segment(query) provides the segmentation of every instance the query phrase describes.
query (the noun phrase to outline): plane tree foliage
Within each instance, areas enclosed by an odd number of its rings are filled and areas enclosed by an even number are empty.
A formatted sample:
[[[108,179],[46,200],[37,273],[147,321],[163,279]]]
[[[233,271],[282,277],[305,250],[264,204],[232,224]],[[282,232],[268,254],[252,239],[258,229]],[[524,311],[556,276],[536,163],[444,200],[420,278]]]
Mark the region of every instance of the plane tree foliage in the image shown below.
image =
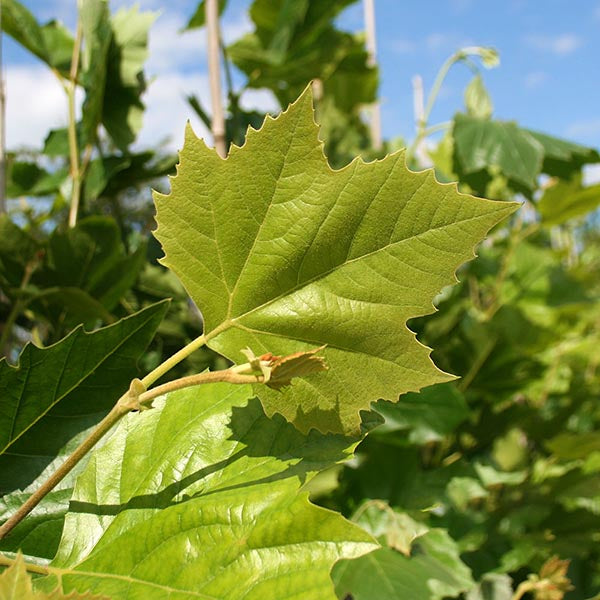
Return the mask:
[[[82,109],[63,129],[52,129],[36,148],[10,148],[7,157],[8,213],[0,216],[0,522],[0,598],[168,598],[371,600],[385,598],[489,600],[590,600],[600,595],[600,282],[599,183],[588,183],[587,166],[600,162],[599,151],[496,117],[480,66],[497,67],[498,53],[482,46],[457,50],[441,71],[466,62],[475,73],[466,87],[464,103],[447,124],[418,123],[417,136],[407,147],[391,139],[373,148],[365,108],[378,101],[378,69],[369,62],[363,35],[342,30],[337,17],[355,1],[253,0],[248,11],[253,30],[221,49],[226,75],[226,133],[229,152],[225,161],[189,127],[178,157],[135,142],[143,126],[145,90],[154,83],[145,71],[149,33],[157,16],[133,6],[113,12],[106,0],[80,2],[77,32],[54,20],[43,24],[18,0],[2,0],[2,31],[45,64],[66,88],[65,107],[77,88]],[[257,89],[271,92],[282,110],[272,115],[242,108],[244,92]],[[55,473],[62,473],[31,512],[11,521]],[[212,117],[195,90],[189,90],[188,105],[208,127]],[[204,2],[199,2],[184,30],[204,27]],[[74,227],[67,224],[75,189],[81,196]],[[74,469],[60,469],[82,448]]]

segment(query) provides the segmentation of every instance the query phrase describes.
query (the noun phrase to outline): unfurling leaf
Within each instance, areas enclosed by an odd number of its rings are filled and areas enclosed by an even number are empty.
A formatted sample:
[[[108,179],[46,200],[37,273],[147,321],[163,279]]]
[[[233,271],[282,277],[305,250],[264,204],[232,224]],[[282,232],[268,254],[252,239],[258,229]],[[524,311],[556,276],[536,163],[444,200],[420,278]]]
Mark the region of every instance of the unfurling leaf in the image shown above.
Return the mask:
[[[320,347],[309,351],[299,352],[283,357],[278,357],[272,362],[270,377],[267,386],[278,390],[291,384],[292,377],[302,377],[319,372],[328,370],[324,358],[314,355],[324,349],[325,345]]]
[[[535,600],[562,600],[566,592],[573,589],[570,579],[566,576],[570,564],[570,560],[560,560],[557,556],[553,556],[544,563],[539,572],[539,577],[530,578],[535,582],[534,594]]]
[[[407,169],[403,152],[369,164],[357,159],[341,170],[333,171],[325,160],[313,115],[311,94],[308,90],[277,119],[268,118],[260,131],[249,130],[244,147],[234,147],[225,161],[188,130],[170,195],[156,194],[158,228],[156,234],[166,253],[163,263],[176,273],[204,315],[207,345],[235,361],[243,346],[284,356],[327,344],[328,372],[320,372],[279,391],[258,384],[254,389],[269,416],[279,412],[303,432],[316,428],[323,432],[359,432],[361,410],[369,410],[371,402],[380,398],[396,400],[400,394],[452,378],[434,367],[427,350],[405,326],[408,319],[433,312],[432,299],[443,287],[456,281],[454,273],[459,265],[473,257],[473,247],[490,228],[513,211],[516,205],[479,199],[457,193],[456,185],[439,185],[431,171],[415,173]]]

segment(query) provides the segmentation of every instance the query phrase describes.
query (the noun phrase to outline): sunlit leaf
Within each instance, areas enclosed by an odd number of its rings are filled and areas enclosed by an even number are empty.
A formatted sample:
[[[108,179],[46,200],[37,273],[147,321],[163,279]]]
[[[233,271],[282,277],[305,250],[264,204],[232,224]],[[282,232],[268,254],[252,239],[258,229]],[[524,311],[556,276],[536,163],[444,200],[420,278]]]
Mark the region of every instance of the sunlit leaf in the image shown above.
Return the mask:
[[[156,234],[167,254],[163,262],[177,274],[203,313],[209,346],[238,362],[241,348],[250,347],[257,353],[269,352],[283,356],[327,344],[323,354],[330,370],[299,381],[281,392],[262,388],[257,392],[268,414],[281,413],[304,432],[314,427],[324,432],[358,431],[360,411],[379,398],[395,400],[399,395],[450,378],[432,365],[427,349],[417,343],[405,324],[407,319],[433,311],[431,300],[442,287],[453,282],[456,266],[473,257],[473,246],[496,223],[515,209],[513,205],[482,200],[456,193],[455,187],[438,185],[432,172],[412,173],[406,168],[402,152],[370,165],[357,160],[341,171],[331,171],[323,155],[311,109],[311,95],[307,92],[278,119],[268,119],[260,132],[250,131],[243,148],[234,148],[225,162],[188,129],[177,177],[168,196],[156,195],[159,227]]]
[[[337,514],[310,504],[300,487],[317,472],[347,458],[359,439],[311,432],[306,437],[281,418],[268,419],[249,387],[218,384],[182,390],[155,402],[155,409],[127,416],[102,449],[94,453],[84,473],[78,479],[59,552],[53,566],[59,568],[65,589],[90,590],[119,598],[129,593],[148,599],[162,599],[167,592],[179,598],[268,599],[298,598],[320,600],[334,598],[329,572],[336,559],[361,555],[377,546],[369,535]],[[52,577],[38,585],[54,585]]]

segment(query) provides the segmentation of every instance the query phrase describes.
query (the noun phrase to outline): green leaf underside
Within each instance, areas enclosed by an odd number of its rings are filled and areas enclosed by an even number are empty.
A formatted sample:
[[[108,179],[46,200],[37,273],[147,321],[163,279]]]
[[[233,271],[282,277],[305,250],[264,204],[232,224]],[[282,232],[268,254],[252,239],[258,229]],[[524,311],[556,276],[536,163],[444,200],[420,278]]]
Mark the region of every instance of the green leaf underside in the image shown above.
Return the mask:
[[[64,590],[86,590],[115,597],[163,598],[274,599],[331,600],[335,598],[329,573],[335,561],[343,557],[356,557],[377,547],[368,534],[339,515],[311,504],[300,488],[316,472],[347,458],[359,439],[315,432],[303,435],[281,417],[267,418],[249,386],[217,384],[181,390],[155,402],[156,409],[128,415],[104,446],[95,452],[77,482],[61,545],[52,567],[62,578]],[[52,589],[56,575],[35,582],[42,589]]]
[[[304,432],[314,427],[324,432],[357,432],[360,423],[359,412],[379,398],[395,400],[400,394],[451,378],[434,367],[427,350],[404,325],[409,318],[433,312],[432,299],[442,287],[455,281],[455,268],[473,257],[473,248],[493,225],[514,210],[514,205],[487,201],[459,194],[455,186],[436,183],[433,172],[413,173],[406,169],[403,152],[368,165],[358,159],[342,170],[332,171],[324,157],[313,117],[311,92],[307,91],[277,119],[268,118],[260,131],[249,130],[244,148],[233,147],[225,162],[188,128],[178,170],[169,195],[156,194],[158,235],[165,251],[164,261],[178,276],[203,313],[209,346],[235,361],[241,360],[240,349],[249,346],[255,351],[286,355],[324,345],[329,371],[299,381],[283,391],[255,389],[268,415],[280,413]]]
[[[29,343],[21,353],[18,367],[9,366],[5,360],[0,361],[0,395],[2,399],[0,417],[0,460],[5,474],[10,453],[41,455],[46,447],[53,447],[57,437],[62,438],[64,421],[76,417],[84,421],[87,414],[110,409],[116,398],[111,396],[114,382],[128,383],[122,377],[129,378],[141,350],[148,344],[169,303],[163,301],[112,325],[87,334],[81,326],[59,342],[47,348],[37,348]],[[30,428],[40,424],[40,433],[23,446],[25,436]],[[64,411],[57,405],[65,400]],[[63,443],[69,439],[68,431]],[[10,482],[3,481],[3,488]],[[53,435],[48,435],[49,427]]]

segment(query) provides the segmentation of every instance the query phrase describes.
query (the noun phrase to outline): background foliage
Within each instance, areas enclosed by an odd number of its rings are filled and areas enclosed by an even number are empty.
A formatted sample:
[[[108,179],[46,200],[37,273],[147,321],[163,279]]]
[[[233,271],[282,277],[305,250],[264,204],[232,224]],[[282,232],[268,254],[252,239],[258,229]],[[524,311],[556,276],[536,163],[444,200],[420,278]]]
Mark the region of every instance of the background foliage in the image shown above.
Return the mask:
[[[215,522],[190,522],[193,531],[219,523],[243,528],[252,517],[262,525],[253,533],[256,550],[244,576],[260,572],[259,549],[294,537],[299,523],[312,523],[304,552],[312,556],[320,585],[298,597],[322,598],[331,586],[327,573],[334,560],[333,580],[338,598],[360,600],[382,598],[499,600],[529,595],[539,600],[586,600],[600,594],[600,303],[600,238],[596,208],[600,205],[600,185],[584,186],[581,169],[600,160],[598,151],[497,119],[475,60],[494,63],[493,52],[457,52],[450,64],[467,61],[477,71],[456,114],[440,136],[430,138],[426,122],[406,153],[409,166],[416,170],[432,164],[439,182],[457,181],[461,191],[496,200],[521,202],[520,211],[492,231],[475,260],[460,268],[457,285],[444,288],[435,300],[437,313],[409,321],[420,342],[434,349],[435,365],[461,378],[402,395],[397,403],[378,401],[372,413],[362,413],[363,438],[298,432],[278,416],[270,420],[247,390],[219,393],[221,413],[204,397],[201,423],[190,429],[182,392],[127,434],[133,414],[78,472],[66,479],[0,546],[7,554],[21,549],[32,562],[55,558],[64,525],[65,537],[53,565],[69,570],[82,559],[87,573],[64,577],[65,589],[96,590],[95,571],[104,572],[112,554],[142,538],[149,553],[157,543],[151,528],[170,529],[191,505],[210,504],[200,513]],[[130,150],[143,122],[147,33],[155,17],[136,8],[111,14],[105,1],[88,0],[81,9],[83,52],[75,78],[70,77],[75,34],[54,21],[41,25],[17,0],[2,0],[2,29],[48,65],[68,90],[71,83],[83,91],[83,118],[74,127],[79,170],[73,171],[73,140],[66,129],[50,131],[38,149],[9,153],[7,195],[12,199],[38,198],[45,210],[33,210],[27,202],[12,202],[10,214],[0,216],[0,291],[2,416],[11,391],[21,385],[59,390],[43,409],[21,405],[22,421],[3,440],[0,519],[6,519],[105,414],[137,372],[147,372],[202,332],[204,319],[176,277],[157,262],[162,250],[150,233],[155,223],[146,188],[166,189],[164,176],[175,172],[176,159],[156,149]],[[369,161],[396,149],[393,140],[373,149],[363,109],[377,100],[377,68],[369,65],[362,37],[339,30],[334,17],[354,0],[324,2],[254,0],[249,14],[255,30],[222,50],[227,65],[246,75],[245,89],[227,90],[227,141],[242,146],[249,125],[258,129],[265,115],[242,110],[239,98],[246,88],[270,89],[284,109],[315,79],[315,109],[330,165],[341,168],[358,155]],[[228,366],[228,359],[204,347],[174,368],[173,377]],[[83,356],[72,386],[57,367],[34,373],[39,352]],[[256,591],[277,599],[303,583],[289,574]],[[201,588],[208,596],[235,597],[226,575]],[[242,489],[247,498],[238,513],[257,511],[237,520],[218,511],[240,500],[231,489]],[[81,201],[76,228],[67,228],[70,199],[80,183]],[[180,584],[204,586],[192,556]],[[87,336],[78,330],[45,352],[27,344],[48,346],[62,340],[81,323],[88,330],[109,326]],[[209,126],[210,112],[192,95],[189,104]],[[298,517],[296,525],[274,517],[285,504]],[[144,565],[146,576],[165,584],[153,563]],[[203,27],[202,2],[187,26]],[[175,540],[166,556],[181,556],[185,543]],[[184,447],[193,443],[210,454],[189,455]],[[334,518],[325,508],[340,512],[358,526]],[[84,528],[93,531],[93,542],[76,534]],[[218,465],[202,480],[195,471]],[[56,579],[49,576],[39,588],[52,589]],[[114,597],[127,597],[115,578]],[[376,538],[382,547],[363,556]],[[321,536],[336,541],[323,551]],[[260,505],[266,489],[273,505]],[[216,348],[234,359],[225,343]],[[216,566],[234,557],[216,556]],[[311,506],[299,490],[324,509]],[[94,356],[79,347],[91,343]],[[191,461],[181,470],[181,454]]]

